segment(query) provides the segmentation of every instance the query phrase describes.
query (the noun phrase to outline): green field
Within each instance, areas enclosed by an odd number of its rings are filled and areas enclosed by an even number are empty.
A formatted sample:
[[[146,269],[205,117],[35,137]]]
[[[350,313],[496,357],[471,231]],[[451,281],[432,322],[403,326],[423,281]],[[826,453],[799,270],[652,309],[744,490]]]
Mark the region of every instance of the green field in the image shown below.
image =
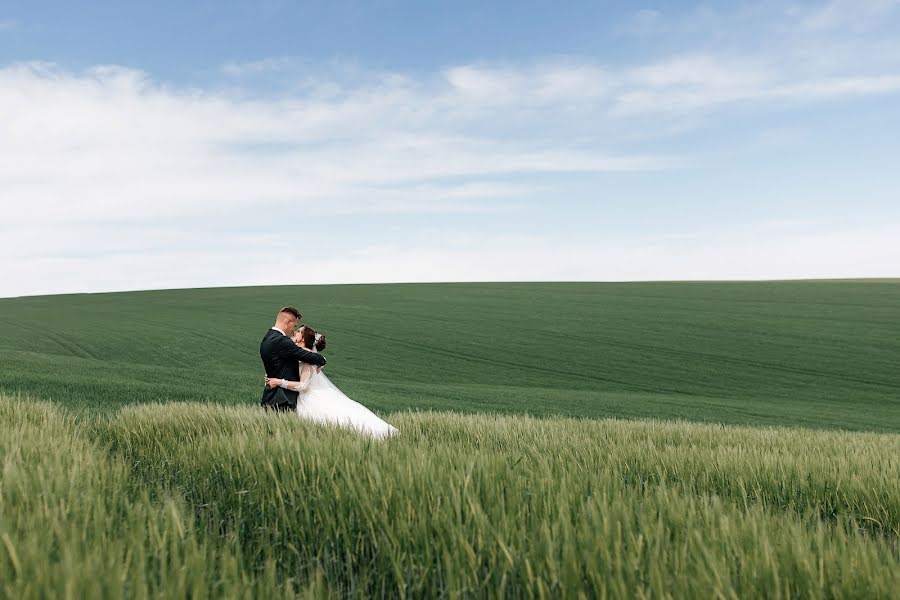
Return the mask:
[[[241,288],[0,299],[0,598],[297,597],[895,598],[900,579],[900,281],[830,281],[824,282],[588,284],[476,284]],[[381,443],[258,409],[261,378],[257,345],[280,304],[298,304],[311,324],[328,333],[328,373],[338,385],[400,427],[401,436]]]
[[[0,391],[25,393],[89,411],[118,408],[131,403],[172,400],[251,405],[258,401],[262,374],[257,345],[281,304],[296,303],[312,325],[328,334],[329,376],[351,396],[378,410],[427,409],[596,417],[684,419],[739,424],[787,425],[900,432],[900,281],[824,281],[756,283],[511,284],[468,284],[241,288],[0,299]]]

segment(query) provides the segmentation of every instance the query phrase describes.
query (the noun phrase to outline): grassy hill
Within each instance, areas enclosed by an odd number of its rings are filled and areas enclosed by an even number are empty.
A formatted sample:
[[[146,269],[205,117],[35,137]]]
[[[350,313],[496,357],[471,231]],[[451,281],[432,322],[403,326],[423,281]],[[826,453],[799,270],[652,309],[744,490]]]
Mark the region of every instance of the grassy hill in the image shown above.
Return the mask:
[[[900,281],[874,281],[570,284],[435,284],[229,288],[0,299],[0,390],[51,399],[82,411],[108,410],[143,401],[210,401],[249,406],[259,401],[262,372],[257,345],[281,304],[299,305],[307,322],[328,335],[329,376],[350,395],[377,410],[432,409],[589,417],[672,418],[740,424],[788,425],[900,432]]]

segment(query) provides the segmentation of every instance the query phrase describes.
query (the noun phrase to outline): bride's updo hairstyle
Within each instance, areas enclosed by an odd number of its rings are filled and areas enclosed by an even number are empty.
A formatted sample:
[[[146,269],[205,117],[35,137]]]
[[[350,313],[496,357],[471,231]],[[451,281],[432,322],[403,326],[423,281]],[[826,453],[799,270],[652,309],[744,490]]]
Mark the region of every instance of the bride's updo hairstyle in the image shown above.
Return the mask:
[[[326,346],[326,339],[324,335],[320,335],[313,329],[306,325],[303,328],[302,339],[303,345],[307,348],[314,349],[320,352],[324,350]]]

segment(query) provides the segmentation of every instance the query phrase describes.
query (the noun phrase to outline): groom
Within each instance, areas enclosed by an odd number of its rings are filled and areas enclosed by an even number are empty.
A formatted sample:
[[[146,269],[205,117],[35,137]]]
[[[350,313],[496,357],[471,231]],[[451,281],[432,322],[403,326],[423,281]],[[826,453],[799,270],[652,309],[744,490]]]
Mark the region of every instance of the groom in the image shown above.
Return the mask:
[[[292,381],[300,381],[300,372],[299,361],[321,367],[325,365],[325,359],[322,355],[299,348],[289,337],[297,327],[301,318],[299,310],[291,306],[286,306],[279,311],[275,324],[265,335],[260,346],[260,354],[267,376]],[[271,388],[265,387],[262,396],[261,405],[266,408],[278,411],[292,411],[296,409],[298,393],[284,388]]]

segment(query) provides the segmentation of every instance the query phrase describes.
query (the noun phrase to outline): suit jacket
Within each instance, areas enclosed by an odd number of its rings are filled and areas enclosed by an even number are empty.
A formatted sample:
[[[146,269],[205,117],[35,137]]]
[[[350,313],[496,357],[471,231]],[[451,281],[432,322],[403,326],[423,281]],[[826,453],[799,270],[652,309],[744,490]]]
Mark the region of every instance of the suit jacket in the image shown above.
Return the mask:
[[[326,361],[322,355],[302,349],[295,344],[291,339],[275,329],[270,329],[265,335],[260,346],[260,355],[265,368],[266,376],[294,381],[300,381],[300,361],[317,366],[324,366]],[[296,407],[298,393],[281,387],[272,389],[264,387],[261,404],[272,408],[291,409]]]

